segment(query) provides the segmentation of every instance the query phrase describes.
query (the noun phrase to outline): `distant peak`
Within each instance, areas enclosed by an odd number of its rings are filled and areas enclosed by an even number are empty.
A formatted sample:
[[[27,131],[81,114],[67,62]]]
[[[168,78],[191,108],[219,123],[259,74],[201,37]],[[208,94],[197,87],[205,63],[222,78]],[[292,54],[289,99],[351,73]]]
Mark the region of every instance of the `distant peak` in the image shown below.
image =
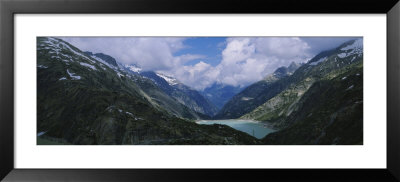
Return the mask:
[[[359,39],[356,39],[349,41],[344,44],[346,46],[342,46],[341,51],[354,50],[362,50],[363,48],[363,39],[361,38],[357,38]]]
[[[156,72],[157,76],[158,76],[162,78],[170,85],[174,85],[179,84],[179,81],[171,76],[168,76],[164,74]]]
[[[90,56],[93,56],[93,53],[89,51],[84,51],[84,53]]]
[[[142,71],[142,68],[138,66],[135,64],[125,64],[124,66],[130,70],[134,72],[139,73]]]
[[[295,70],[301,66],[301,64],[294,62],[293,62],[289,65],[288,69],[289,67],[289,70]]]
[[[274,71],[273,75],[276,77],[280,78],[288,75],[289,73],[289,71],[287,67],[283,66],[278,68]]]
[[[92,57],[93,57],[98,60],[97,58],[98,58],[113,66],[117,67],[118,65],[116,60],[112,57],[108,55],[101,53],[97,53],[93,54],[92,52],[88,52],[88,51],[84,53],[88,54]]]

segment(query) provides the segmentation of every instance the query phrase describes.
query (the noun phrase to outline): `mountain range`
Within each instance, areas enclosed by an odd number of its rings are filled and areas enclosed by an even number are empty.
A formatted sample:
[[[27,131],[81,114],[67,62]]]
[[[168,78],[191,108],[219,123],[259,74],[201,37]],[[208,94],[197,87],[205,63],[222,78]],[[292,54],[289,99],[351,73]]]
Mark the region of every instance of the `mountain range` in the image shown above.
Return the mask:
[[[282,67],[278,68],[275,72],[267,76],[263,79],[249,86],[239,93],[230,99],[214,117],[216,119],[231,119],[238,118],[246,113],[251,111],[269,99],[273,96],[281,91],[290,84],[287,80],[291,74],[292,75],[295,70],[300,67],[300,64],[293,63],[288,67]]]
[[[292,63],[286,67],[280,67],[263,79],[246,87],[237,87],[216,83],[200,92],[182,83],[178,79],[160,72],[142,70],[140,66],[133,64],[123,64],[111,56],[101,53],[85,52],[66,42],[61,39],[49,37],[37,37],[37,123],[38,143],[45,144],[363,144],[363,55],[362,38],[348,41],[336,48],[319,53],[305,64]],[[277,131],[259,139],[225,125],[199,125],[193,121],[203,119],[237,119],[256,120]]]
[[[166,108],[170,111],[178,116],[194,119],[209,118],[213,116],[217,112],[217,108],[207,99],[195,90],[181,83],[176,79],[170,76],[161,73],[157,73],[153,71],[142,71],[142,68],[140,66],[133,64],[123,64],[119,63],[112,57],[108,55],[101,53],[83,52],[87,55],[99,61],[107,63],[111,66],[115,66],[115,69],[123,70],[126,74],[150,80],[154,85],[150,86],[149,83],[139,82],[136,84],[139,86],[149,94],[151,95],[153,101],[156,102]],[[179,103],[184,106],[179,106]],[[172,103],[177,101],[178,103]]]
[[[67,42],[57,38],[45,37],[37,37],[37,131],[39,144],[257,144],[257,140],[252,136],[224,125],[198,125],[191,120],[209,116],[197,112],[183,104],[162,89],[151,79],[140,74],[134,74],[127,71],[133,69],[114,62],[107,56],[96,54],[89,54],[82,51]],[[176,89],[182,90],[176,93],[191,93],[192,91],[177,84]],[[181,97],[195,102],[202,99],[194,100],[189,94]]]
[[[300,66],[296,65],[297,69],[293,72],[280,69],[279,74],[275,73],[256,83],[251,85],[231,99],[218,113],[214,118],[233,118],[250,119],[264,122],[270,127],[277,129],[278,131],[269,135],[264,138],[263,142],[267,144],[362,144],[363,128],[363,61],[363,48],[362,39],[358,39],[349,41],[334,49],[322,52],[318,54],[307,63]]]

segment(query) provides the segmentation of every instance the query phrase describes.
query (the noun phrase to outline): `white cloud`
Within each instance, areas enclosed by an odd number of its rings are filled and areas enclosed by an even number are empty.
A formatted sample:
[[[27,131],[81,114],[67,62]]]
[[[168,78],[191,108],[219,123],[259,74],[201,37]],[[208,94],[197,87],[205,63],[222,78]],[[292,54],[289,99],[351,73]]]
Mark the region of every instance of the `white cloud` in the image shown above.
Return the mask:
[[[197,65],[177,67],[167,72],[172,75],[173,75],[182,82],[196,89],[200,90],[205,88],[216,82],[236,86],[244,86],[253,83],[262,79],[268,74],[272,73],[276,69],[281,66],[287,66],[292,62],[305,62],[312,56],[309,52],[310,48],[307,43],[297,38],[271,38],[228,38],[224,48],[222,51],[222,59],[220,63],[214,67],[204,62],[199,62]]]
[[[95,53],[100,52],[110,55],[120,62],[128,64],[129,63],[135,63],[140,65],[145,70],[168,70],[173,68],[192,58],[198,58],[198,55],[186,55],[179,57],[174,57],[173,53],[182,49],[185,47],[183,43],[184,38],[168,38],[146,37],[140,37],[136,38],[132,37],[120,37],[96,38],[78,37],[80,38],[62,38],[65,40],[76,46],[82,50],[87,50]]]
[[[194,65],[190,66],[185,66],[177,67],[176,69],[167,71],[168,74],[172,75],[182,82],[183,83],[188,85],[195,89],[199,90],[203,89],[212,84],[213,84],[220,74],[219,75],[219,71],[210,65],[202,61],[200,61],[200,62]]]
[[[222,52],[222,58],[221,63],[214,68],[219,75],[215,77],[215,81],[225,84],[236,86],[244,86],[260,80],[281,66],[287,66],[292,62],[304,62],[311,58],[312,55],[308,52],[310,48],[307,43],[297,38],[279,38],[267,37],[265,38],[231,38],[227,39],[227,43],[225,48]]]
[[[306,56],[306,58],[310,56],[308,52],[310,50],[310,46],[305,42],[298,38],[288,38],[284,37],[282,38],[276,37],[272,37],[274,38],[257,38],[255,41],[258,53],[272,57],[273,56],[283,59],[294,59]]]

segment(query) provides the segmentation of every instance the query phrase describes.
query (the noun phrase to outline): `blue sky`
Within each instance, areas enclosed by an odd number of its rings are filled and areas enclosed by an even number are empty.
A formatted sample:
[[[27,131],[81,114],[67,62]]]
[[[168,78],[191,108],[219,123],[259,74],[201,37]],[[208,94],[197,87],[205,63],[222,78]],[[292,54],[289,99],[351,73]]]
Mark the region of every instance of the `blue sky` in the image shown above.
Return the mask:
[[[113,57],[119,62],[126,64],[135,64],[140,66],[145,70],[149,70],[163,73],[174,77],[183,83],[199,90],[206,88],[216,82],[227,85],[238,86],[246,86],[260,80],[281,66],[287,66],[293,62],[306,62],[321,51],[332,49],[349,40],[356,39],[351,37],[197,37],[193,38],[189,37],[60,37],[84,51],[90,51],[96,53],[104,53]]]
[[[213,66],[215,66],[219,64],[221,60],[221,52],[226,42],[226,37],[204,37],[202,38],[189,38],[183,41],[183,43],[188,46],[187,47],[177,52],[176,55],[179,56],[185,54],[198,54],[207,56],[203,59],[198,59],[192,60],[184,64],[187,65],[194,65],[202,61],[209,64]]]

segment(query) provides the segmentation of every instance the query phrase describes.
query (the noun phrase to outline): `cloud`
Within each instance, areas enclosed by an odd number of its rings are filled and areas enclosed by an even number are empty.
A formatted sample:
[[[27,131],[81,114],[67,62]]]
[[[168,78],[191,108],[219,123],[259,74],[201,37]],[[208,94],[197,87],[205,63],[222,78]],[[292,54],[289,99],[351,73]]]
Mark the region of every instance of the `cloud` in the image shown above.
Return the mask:
[[[268,37],[266,38],[228,38],[225,43],[220,45],[224,45],[221,55],[222,55],[221,62],[214,67],[202,61],[195,65],[191,66],[176,67],[175,69],[169,71],[168,74],[173,75],[182,82],[196,89],[201,90],[211,85],[216,82],[228,85],[237,86],[246,86],[262,79],[268,74],[272,73],[276,69],[281,66],[287,66],[292,62],[305,62],[313,56],[310,52],[311,49],[308,43],[298,38],[278,38]]]
[[[186,47],[183,45],[184,38],[169,38],[147,37],[112,37],[102,38],[76,37],[72,38],[68,37],[62,39],[64,39],[82,50],[94,52],[101,52],[110,55],[115,58],[120,62],[127,64],[134,63],[140,65],[145,70],[169,70],[181,64],[192,59],[196,59],[202,57],[199,55],[191,55],[189,54],[178,57],[174,57],[173,54]]]
[[[193,60],[202,59],[206,59],[206,56],[197,54],[183,54],[185,55],[176,56],[174,61],[176,64],[177,66],[182,65],[189,61]]]
[[[190,46],[184,44],[185,38],[138,37],[117,37],[107,38],[67,37],[63,39],[83,50],[95,52],[100,52],[111,55],[120,62],[128,64],[133,63],[140,65],[145,70],[159,71],[175,77],[183,83],[200,91],[216,82],[228,85],[237,86],[246,86],[260,80],[281,66],[288,66],[292,62],[305,62],[321,51],[333,48],[348,40],[355,39],[350,37],[346,38],[322,38],[304,37],[300,38],[294,37],[262,37],[258,38],[254,37],[247,38],[241,37],[227,38],[226,41],[218,43],[217,47],[220,52],[221,59],[219,63],[211,65],[207,62],[207,56],[196,54],[192,54],[174,55],[179,51],[189,47]],[[192,60],[201,60],[197,64],[191,65],[184,64]]]
[[[318,54],[319,52],[335,48],[347,41],[352,40],[359,38],[360,37],[301,37],[300,39],[305,42],[311,47],[310,52],[310,53],[314,54]]]
[[[182,82],[198,90],[204,89],[204,88],[213,84],[219,75],[219,74],[218,70],[217,70],[209,64],[206,63],[202,61],[200,61],[200,62],[194,65],[190,66],[183,66],[179,68],[179,67],[172,71],[172,74]]]
[[[277,57],[281,59],[299,59],[299,61],[304,61],[304,58],[310,57],[309,51],[311,47],[308,44],[308,43],[298,38],[274,37],[270,37],[272,38],[259,38],[255,40],[256,48],[257,46],[257,51],[261,54],[271,57]],[[300,59],[303,58],[303,60]]]

